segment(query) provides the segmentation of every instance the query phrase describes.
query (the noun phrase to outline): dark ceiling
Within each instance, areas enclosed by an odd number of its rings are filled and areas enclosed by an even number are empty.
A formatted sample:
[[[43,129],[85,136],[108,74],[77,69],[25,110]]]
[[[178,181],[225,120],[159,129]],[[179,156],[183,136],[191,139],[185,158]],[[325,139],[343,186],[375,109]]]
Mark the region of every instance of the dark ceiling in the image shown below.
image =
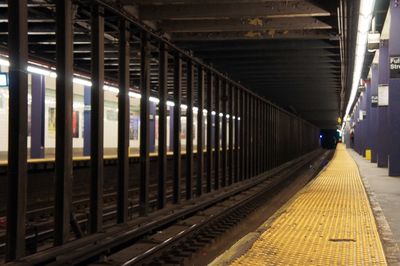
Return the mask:
[[[139,18],[150,23],[162,32],[167,33],[171,40],[179,46],[192,50],[194,55],[204,60],[259,94],[298,114],[322,128],[331,128],[336,126],[340,111],[342,80],[342,68],[340,52],[340,37],[346,42],[344,34],[340,35],[338,24],[338,10],[347,17],[352,4],[343,1],[341,10],[339,0],[300,1],[258,0],[222,0],[218,1],[206,0],[139,0],[135,1],[123,1],[124,6],[136,5]]]
[[[160,35],[164,35],[178,46],[190,50],[196,56],[250,89],[292,112],[296,113],[322,128],[334,128],[337,124],[337,118],[343,115],[349,94],[346,88],[351,88],[353,54],[357,25],[359,0],[155,0],[95,0],[105,2],[126,14],[143,22]],[[53,64],[55,59],[55,7],[54,0],[28,0],[29,31],[28,35],[30,59]],[[90,21],[91,0],[74,0],[74,62],[75,70],[89,75],[91,58]],[[118,76],[118,15],[105,11],[105,77],[110,81],[116,81]],[[139,30],[131,28],[131,45],[130,64],[131,84],[136,87],[140,81]],[[7,1],[0,0],[0,49],[7,51]],[[154,93],[157,89],[158,75],[158,48],[156,40],[152,45],[151,76]],[[377,0],[377,7],[381,10],[377,20],[377,30],[381,31],[389,0]],[[169,90],[173,90],[172,73],[170,73]],[[368,54],[367,64],[373,58]]]

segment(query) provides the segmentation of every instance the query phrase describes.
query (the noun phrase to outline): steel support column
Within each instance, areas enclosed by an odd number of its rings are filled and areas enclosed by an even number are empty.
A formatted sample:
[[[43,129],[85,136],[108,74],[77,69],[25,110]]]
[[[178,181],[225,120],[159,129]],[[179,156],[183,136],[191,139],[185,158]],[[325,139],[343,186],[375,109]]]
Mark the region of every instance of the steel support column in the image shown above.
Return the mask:
[[[8,171],[7,182],[8,186],[7,195],[7,220],[6,243],[6,261],[9,261],[20,258],[25,255],[25,230],[27,194],[27,100],[28,90],[27,75],[28,45],[27,22],[27,0],[22,0],[18,1],[12,0],[8,0],[8,19],[9,23],[8,42],[8,48],[10,65],[9,72],[9,121],[8,144]]]
[[[180,190],[181,168],[181,143],[180,139],[181,127],[181,112],[180,108],[181,102],[181,89],[182,67],[182,60],[177,52],[174,56],[174,118],[173,116],[174,122],[174,139],[173,143],[174,151],[174,165],[173,170],[174,168],[173,181],[173,203],[180,203]]]
[[[56,67],[57,71],[56,88],[56,164],[55,193],[54,232],[55,230],[54,241],[54,245],[63,245],[68,239],[70,228],[70,218],[72,195],[72,173],[73,169],[72,162],[72,121],[73,99],[73,86],[72,82],[73,74],[73,39],[72,16],[72,0],[56,0]]]
[[[234,139],[235,137],[234,152],[235,156],[234,161],[234,167],[235,165],[234,174],[234,181],[235,183],[239,181],[240,173],[240,151],[240,134],[239,130],[240,130],[239,124],[240,110],[240,96],[239,98],[240,89],[235,87],[234,91],[235,99],[234,98],[235,106],[235,110],[234,112],[235,116],[234,123],[235,121],[234,130]]]
[[[139,184],[140,190],[139,197],[140,215],[147,215],[149,208],[149,186],[150,164],[149,156],[150,142],[150,117],[150,105],[149,101],[150,95],[150,67],[149,63],[150,55],[150,48],[148,42],[148,37],[146,31],[141,31],[141,52],[140,56],[141,60],[141,69],[140,88],[141,92],[140,107],[140,122],[141,120],[140,129],[140,180]]]
[[[230,185],[233,183],[234,171],[234,119],[234,106],[233,108],[234,100],[234,88],[232,85],[228,85],[228,89],[229,93],[228,92],[229,108],[229,138],[228,169],[228,185]]]
[[[160,50],[159,57],[159,122],[158,153],[158,164],[159,168],[158,175],[158,208],[160,209],[165,207],[166,201],[166,187],[167,165],[167,131],[167,105],[166,105],[168,89],[167,85],[168,77],[168,53],[166,49],[165,44],[161,42],[159,49]]]
[[[222,146],[221,157],[221,183],[222,187],[225,187],[227,182],[227,176],[226,178],[227,172],[227,116],[226,118],[227,110],[227,87],[228,85],[224,79],[221,84],[221,93],[222,111],[221,109],[222,117],[222,138],[221,142]]]
[[[204,108],[204,71],[202,67],[198,65],[197,69],[198,75],[198,82],[197,80],[198,88],[198,95],[197,99],[198,103],[197,126],[197,164],[196,187],[196,195],[201,197],[202,191],[203,173],[204,163],[203,154],[203,150],[204,142],[203,144],[204,128],[203,110]]]
[[[129,168],[129,118],[130,114],[129,97],[129,63],[130,59],[129,44],[129,25],[127,21],[121,18],[119,28],[119,83],[118,106],[118,168],[117,213],[117,223],[125,223],[128,218],[128,190]]]
[[[215,86],[214,96],[215,104],[215,114],[214,119],[215,123],[214,146],[214,166],[215,164],[214,171],[214,189],[218,191],[220,184],[219,172],[220,168],[220,115],[219,117],[220,109],[220,97],[221,81],[219,77],[217,77],[215,81],[216,85]]]
[[[207,112],[207,155],[206,160],[207,158],[206,180],[206,191],[209,192],[211,191],[211,185],[213,162],[213,153],[212,149],[213,145],[212,138],[212,128],[213,120],[212,115],[213,105],[212,94],[213,86],[214,82],[212,73],[209,70],[207,73],[207,103],[206,107],[208,111]]]
[[[187,117],[186,124],[186,181],[185,179],[186,187],[186,199],[188,200],[192,198],[192,185],[193,163],[193,101],[194,79],[194,68],[193,64],[190,59],[187,63],[187,76],[186,97],[187,102],[186,119]]]
[[[104,174],[103,170],[104,140],[104,92],[103,88],[104,84],[104,12],[103,8],[97,5],[93,5],[92,8],[91,42],[92,40],[91,67],[92,84],[91,93],[91,129],[90,140],[91,170],[90,193],[90,232],[95,233],[102,230],[103,200],[103,190]]]

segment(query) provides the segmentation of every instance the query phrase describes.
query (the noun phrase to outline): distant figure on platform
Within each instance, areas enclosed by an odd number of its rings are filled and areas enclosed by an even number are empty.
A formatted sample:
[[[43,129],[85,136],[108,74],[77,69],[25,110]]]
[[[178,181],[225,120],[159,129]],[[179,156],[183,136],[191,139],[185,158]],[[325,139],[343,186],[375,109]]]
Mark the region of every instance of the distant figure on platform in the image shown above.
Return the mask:
[[[350,140],[351,148],[354,148],[354,133],[352,130],[350,133]]]

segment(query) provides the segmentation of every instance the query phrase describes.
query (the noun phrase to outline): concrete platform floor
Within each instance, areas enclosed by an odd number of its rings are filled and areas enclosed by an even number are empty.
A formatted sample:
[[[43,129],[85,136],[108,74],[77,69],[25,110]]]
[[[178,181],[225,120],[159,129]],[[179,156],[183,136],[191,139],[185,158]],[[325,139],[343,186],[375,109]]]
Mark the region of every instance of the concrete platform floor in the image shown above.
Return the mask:
[[[380,231],[380,233],[385,249],[386,255],[394,257],[393,258],[394,265],[400,265],[400,256],[399,252],[400,242],[400,177],[388,177],[388,168],[378,168],[376,164],[368,161],[352,149],[348,149],[348,151],[357,164],[366,189],[368,193]]]

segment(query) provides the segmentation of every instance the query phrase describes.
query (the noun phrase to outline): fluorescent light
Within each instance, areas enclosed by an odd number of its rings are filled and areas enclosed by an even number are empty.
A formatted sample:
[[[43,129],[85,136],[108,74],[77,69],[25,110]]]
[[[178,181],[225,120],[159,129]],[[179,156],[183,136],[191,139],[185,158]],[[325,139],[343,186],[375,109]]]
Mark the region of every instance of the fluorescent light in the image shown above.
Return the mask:
[[[73,83],[79,84],[80,85],[87,86],[91,87],[92,86],[92,82],[88,80],[83,79],[74,77],[73,79]]]
[[[132,91],[128,92],[128,94],[129,96],[134,98],[141,99],[141,94],[135,93],[137,92],[130,92]]]
[[[115,93],[119,93],[119,89],[115,87],[106,85],[104,85],[103,88],[106,92],[107,91]]]
[[[169,106],[173,107],[174,105],[175,107],[175,103],[171,101],[166,101],[166,105]]]
[[[198,111],[198,107],[192,107],[192,111],[195,113],[199,112]]]
[[[182,110],[186,110],[187,109],[187,105],[183,104],[180,105],[182,106],[180,106]]]
[[[4,59],[1,59],[0,57],[0,65],[5,66],[10,66],[10,64],[8,60]]]
[[[210,113],[215,116],[217,114],[215,113],[217,112],[213,111]]]
[[[149,101],[157,104],[161,101],[157,98],[150,96],[149,99]]]
[[[31,66],[28,66],[27,69],[28,72],[42,75],[47,76],[51,75],[50,74],[50,71],[45,69],[35,67]]]
[[[350,112],[350,110],[355,100],[361,75],[364,62],[365,55],[367,43],[368,34],[372,19],[375,0],[361,0],[360,7],[360,12],[359,16],[357,37],[356,46],[356,52],[355,57],[353,77],[353,81],[350,95],[349,100],[344,117],[346,117]],[[344,126],[343,122],[342,129]]]

